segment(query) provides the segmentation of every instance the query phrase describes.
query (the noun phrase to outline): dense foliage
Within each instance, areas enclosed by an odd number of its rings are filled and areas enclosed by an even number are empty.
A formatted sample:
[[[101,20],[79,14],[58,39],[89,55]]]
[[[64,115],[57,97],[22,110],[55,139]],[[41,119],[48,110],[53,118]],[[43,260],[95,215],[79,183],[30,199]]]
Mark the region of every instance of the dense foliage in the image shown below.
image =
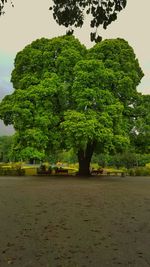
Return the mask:
[[[11,149],[13,141],[13,137],[11,136],[0,136],[0,162],[8,162],[10,160],[11,156]]]
[[[122,39],[106,40],[97,44],[92,49],[88,50],[76,39],[72,36],[63,36],[49,40],[44,38],[30,44],[17,54],[15,61],[15,67],[12,73],[12,80],[15,90],[13,94],[5,97],[0,106],[0,118],[3,119],[6,125],[13,124],[16,132],[13,150],[18,159],[43,159],[47,153],[62,148],[73,148],[78,157],[80,174],[89,174],[89,168],[91,159],[94,151],[99,151],[104,152],[111,151],[112,153],[124,151],[129,146],[130,140],[130,134],[136,122],[135,118],[135,114],[137,107],[137,99],[139,95],[136,90],[136,87],[139,83],[143,75],[133,50],[126,41]]]

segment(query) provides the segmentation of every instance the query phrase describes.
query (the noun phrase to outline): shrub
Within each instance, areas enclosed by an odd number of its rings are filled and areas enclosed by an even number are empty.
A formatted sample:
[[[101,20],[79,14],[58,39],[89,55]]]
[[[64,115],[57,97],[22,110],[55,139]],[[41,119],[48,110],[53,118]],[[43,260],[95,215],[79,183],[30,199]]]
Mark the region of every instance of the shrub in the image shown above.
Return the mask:
[[[8,168],[4,168],[0,167],[0,176],[20,176],[25,175],[25,170],[21,169],[21,168],[16,169]]]
[[[128,170],[129,175],[132,176],[150,176],[150,168],[146,167],[135,167],[137,168],[132,168]]]
[[[147,163],[146,166],[148,168],[150,168],[150,163]]]

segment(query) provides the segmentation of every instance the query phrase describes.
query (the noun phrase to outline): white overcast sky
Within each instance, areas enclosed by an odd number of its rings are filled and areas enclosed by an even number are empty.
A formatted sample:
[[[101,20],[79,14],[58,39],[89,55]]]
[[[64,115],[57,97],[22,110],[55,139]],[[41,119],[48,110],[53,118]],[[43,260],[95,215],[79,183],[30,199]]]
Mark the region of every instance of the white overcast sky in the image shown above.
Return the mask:
[[[0,17],[0,98],[12,91],[12,86],[10,82],[10,78],[13,67],[13,63],[16,53],[21,50],[35,39],[43,37],[51,38],[56,36],[65,34],[66,29],[56,24],[49,9],[51,2],[50,0],[13,0],[15,7],[11,8],[9,2],[5,7],[6,14]],[[107,30],[98,29],[103,38],[115,38],[120,37],[126,39],[133,48],[143,70],[145,75],[141,83],[138,88],[138,90],[145,94],[150,94],[150,36],[149,32],[150,20],[150,0],[128,0],[127,8],[118,15],[118,20],[112,23]],[[94,44],[90,42],[89,37],[90,29],[88,21],[87,21],[82,29],[75,30],[75,34],[83,44],[89,47]],[[7,130],[0,123],[0,134],[7,134]]]

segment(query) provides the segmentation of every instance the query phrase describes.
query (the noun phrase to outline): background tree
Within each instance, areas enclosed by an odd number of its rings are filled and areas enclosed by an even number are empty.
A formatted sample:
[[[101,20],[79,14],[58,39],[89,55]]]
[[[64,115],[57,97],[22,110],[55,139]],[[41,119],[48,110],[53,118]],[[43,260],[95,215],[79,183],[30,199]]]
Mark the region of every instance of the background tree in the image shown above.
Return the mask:
[[[0,106],[0,116],[6,125],[13,124],[16,131],[16,139],[14,149],[16,155],[21,158],[30,157],[32,159],[37,156],[42,158],[51,151],[59,148],[68,149],[73,148],[78,158],[79,164],[79,174],[86,175],[90,173],[89,169],[92,156],[94,151],[99,151],[103,152],[110,151],[122,151],[128,146],[131,127],[133,128],[133,115],[135,98],[138,94],[136,88],[143,75],[132,48],[122,39],[107,40],[95,45],[92,49],[88,50],[76,39],[72,36],[64,36],[50,40],[43,38],[34,42],[17,54],[15,61],[15,67],[12,73],[12,80],[15,90],[13,94],[5,97]]]

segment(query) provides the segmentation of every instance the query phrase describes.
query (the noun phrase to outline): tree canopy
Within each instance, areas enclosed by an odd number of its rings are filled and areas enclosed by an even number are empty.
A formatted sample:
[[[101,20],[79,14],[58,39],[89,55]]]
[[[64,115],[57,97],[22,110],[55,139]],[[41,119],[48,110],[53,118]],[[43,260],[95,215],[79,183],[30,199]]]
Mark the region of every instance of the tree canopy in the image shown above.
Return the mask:
[[[4,4],[8,1],[4,0],[0,0],[0,16],[2,13],[2,11],[4,7]]]
[[[0,17],[3,13],[4,15],[4,8],[5,4],[9,1],[7,0],[0,0]],[[13,3],[13,2],[14,1],[10,0],[11,5],[14,6]]]
[[[90,37],[91,35],[91,41],[95,41],[97,42],[101,40],[101,38],[97,33],[97,29],[101,24],[105,30],[109,24],[117,19],[117,15],[120,11],[126,7],[127,1],[128,0],[72,0],[62,0],[64,1],[57,0],[53,0],[53,5],[50,9],[54,10],[53,11],[53,16],[57,23],[66,27],[71,27],[71,29],[67,32],[69,33],[73,33],[73,27],[81,27],[84,23],[85,17],[87,14],[90,18],[90,25],[94,30],[94,32],[91,32]]]
[[[97,29],[101,24],[104,29],[108,28],[106,27],[118,18],[117,17],[118,13],[126,7],[127,1],[128,0],[62,0],[53,0],[53,4],[50,8],[53,12],[53,16],[56,22],[60,25],[62,25],[68,28],[68,34],[72,34],[73,32],[73,28],[76,27],[82,27],[82,24],[83,26],[86,15],[88,15],[90,19],[90,25],[93,30],[90,35],[91,37],[91,41],[95,41],[97,42],[101,40],[101,35],[100,37],[97,33]],[[0,0],[0,16],[3,12],[4,8],[4,6],[7,2],[7,0]],[[11,3],[13,7],[13,4],[11,0],[10,0]]]
[[[12,73],[12,80],[15,90],[13,94],[6,96],[0,105],[0,117],[6,125],[13,124],[16,131],[13,149],[15,156],[22,159],[31,158],[37,158],[42,159],[47,154],[59,148],[73,148],[79,159],[79,174],[89,174],[89,168],[91,159],[94,151],[112,151],[112,152],[125,150],[130,142],[130,133],[135,123],[135,103],[138,95],[136,88],[143,76],[143,74],[133,50],[125,40],[119,39],[106,40],[97,44],[88,50],[76,39],[72,36],[61,36],[50,40],[43,38],[33,42],[17,54],[15,61],[15,67]]]

